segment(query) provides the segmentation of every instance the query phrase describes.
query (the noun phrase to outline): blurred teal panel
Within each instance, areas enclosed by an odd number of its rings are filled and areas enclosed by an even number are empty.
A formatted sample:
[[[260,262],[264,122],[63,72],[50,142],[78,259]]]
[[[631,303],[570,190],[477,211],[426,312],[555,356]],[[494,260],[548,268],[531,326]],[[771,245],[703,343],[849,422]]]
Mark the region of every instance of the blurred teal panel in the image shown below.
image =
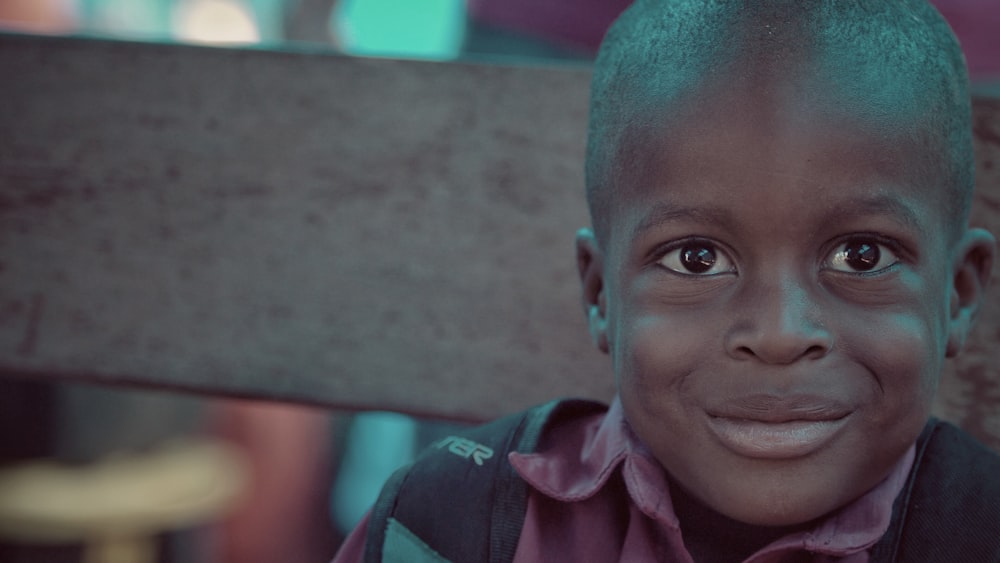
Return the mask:
[[[397,56],[442,59],[454,58],[458,53],[462,44],[465,26],[465,5],[463,0],[342,0],[335,14],[335,30],[345,50],[354,54],[377,56]]]
[[[160,40],[170,39],[172,35],[172,22],[171,17],[174,1],[170,0],[77,0],[77,6],[83,31],[120,37]]]

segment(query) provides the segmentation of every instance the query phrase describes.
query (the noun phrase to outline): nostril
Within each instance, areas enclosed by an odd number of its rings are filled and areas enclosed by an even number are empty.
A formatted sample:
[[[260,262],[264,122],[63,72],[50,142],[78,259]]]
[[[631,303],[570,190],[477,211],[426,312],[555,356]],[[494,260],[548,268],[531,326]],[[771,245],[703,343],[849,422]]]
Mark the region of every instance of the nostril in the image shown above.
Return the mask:
[[[821,358],[827,354],[828,350],[825,346],[817,345],[812,345],[807,349],[803,355],[804,357],[812,359],[817,359]]]
[[[734,349],[732,354],[734,358],[739,359],[751,359],[757,356],[750,347],[746,346],[739,346]]]

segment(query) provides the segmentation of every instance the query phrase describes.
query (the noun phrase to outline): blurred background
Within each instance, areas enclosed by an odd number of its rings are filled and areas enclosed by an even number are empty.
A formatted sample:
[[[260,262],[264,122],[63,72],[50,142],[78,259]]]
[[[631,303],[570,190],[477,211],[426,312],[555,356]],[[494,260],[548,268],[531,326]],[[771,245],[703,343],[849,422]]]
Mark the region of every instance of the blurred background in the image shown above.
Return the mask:
[[[592,57],[609,23],[629,4],[628,0],[0,0],[0,27],[10,30],[41,33],[93,35],[137,40],[249,46],[268,48],[318,48],[365,56],[381,56],[446,60],[460,58],[492,58],[510,61],[567,60],[586,61]],[[932,0],[956,31],[967,54],[970,72],[978,89],[1000,83],[1000,3],[994,0]]]
[[[39,538],[15,541],[0,539],[0,562],[76,561],[297,562],[329,560],[343,537],[366,511],[387,475],[411,458],[417,449],[448,433],[453,426],[386,413],[353,415],[280,404],[198,398],[167,393],[0,379],[0,469],[30,467],[36,472],[18,482],[17,490],[53,489],[52,481],[36,481],[37,460],[55,461],[63,484],[81,472],[117,474],[113,487],[122,488],[122,469],[135,477],[130,496],[147,496],[167,486],[163,467],[171,467],[169,478],[190,473],[194,483],[226,491],[195,524],[185,520],[156,536],[152,547],[113,546],[96,555],[83,546],[52,544]],[[624,0],[0,0],[0,32],[87,36],[142,41],[189,43],[241,48],[327,51],[350,55],[519,64],[588,64],[607,26],[629,2]],[[995,0],[935,0],[965,48],[975,94],[1000,97],[1000,3]],[[145,458],[163,462],[151,469],[138,463]]]

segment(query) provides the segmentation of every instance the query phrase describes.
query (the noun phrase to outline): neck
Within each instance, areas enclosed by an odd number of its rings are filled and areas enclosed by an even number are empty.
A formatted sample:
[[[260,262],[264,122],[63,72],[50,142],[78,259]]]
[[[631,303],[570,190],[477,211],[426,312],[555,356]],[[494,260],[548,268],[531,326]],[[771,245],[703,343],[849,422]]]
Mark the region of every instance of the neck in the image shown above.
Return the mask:
[[[728,517],[714,510],[689,494],[676,482],[672,481],[670,490],[675,512],[679,520],[685,545],[695,561],[742,561],[779,538],[812,527],[812,522],[789,526],[764,526],[748,524]]]

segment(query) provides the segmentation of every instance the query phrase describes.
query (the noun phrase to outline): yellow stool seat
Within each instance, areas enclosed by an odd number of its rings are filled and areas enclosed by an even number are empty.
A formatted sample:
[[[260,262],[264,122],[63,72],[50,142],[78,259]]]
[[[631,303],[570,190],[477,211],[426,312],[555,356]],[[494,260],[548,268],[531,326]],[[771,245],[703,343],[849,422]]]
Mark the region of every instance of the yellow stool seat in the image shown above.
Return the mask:
[[[233,503],[249,478],[246,463],[235,449],[216,441],[187,439],[170,443],[148,452],[116,455],[88,465],[69,465],[46,461],[34,461],[0,468],[0,537],[13,541],[41,543],[83,543],[86,563],[149,563],[154,560],[155,544],[153,538],[160,533],[201,524],[218,517]]]

